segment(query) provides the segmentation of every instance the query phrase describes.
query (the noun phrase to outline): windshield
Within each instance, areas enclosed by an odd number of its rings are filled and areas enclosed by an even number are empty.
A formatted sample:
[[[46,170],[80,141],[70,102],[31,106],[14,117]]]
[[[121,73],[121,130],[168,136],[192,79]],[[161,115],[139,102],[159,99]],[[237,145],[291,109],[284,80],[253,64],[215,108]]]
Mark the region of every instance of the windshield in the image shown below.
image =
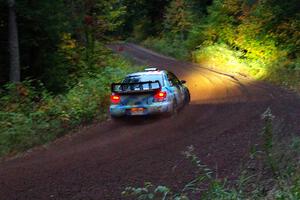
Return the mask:
[[[132,75],[128,76],[124,79],[123,83],[135,83],[151,81],[153,82],[155,81],[159,81],[161,85],[163,85],[162,76],[162,74],[149,74],[145,75]]]

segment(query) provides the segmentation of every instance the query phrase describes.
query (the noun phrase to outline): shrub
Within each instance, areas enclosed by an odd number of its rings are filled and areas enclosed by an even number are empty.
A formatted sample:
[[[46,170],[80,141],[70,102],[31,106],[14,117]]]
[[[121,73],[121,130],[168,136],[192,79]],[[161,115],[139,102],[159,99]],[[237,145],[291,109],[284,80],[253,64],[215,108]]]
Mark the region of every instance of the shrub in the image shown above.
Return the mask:
[[[189,57],[189,53],[184,43],[182,43],[179,39],[171,40],[163,38],[147,38],[142,44],[147,47],[157,51],[166,55],[174,57],[178,59],[184,60],[188,60],[190,56]]]
[[[239,58],[243,56],[243,53],[241,52],[231,50],[229,47],[223,44],[215,44],[215,45],[204,47],[198,50],[193,52],[193,59],[195,62],[200,63],[204,66],[220,70],[225,72],[238,73],[247,74],[249,73],[249,69],[246,63],[241,59]]]
[[[26,81],[18,85],[10,84],[6,85],[1,95],[0,102],[1,109],[0,114],[0,157],[9,153],[14,154],[28,149],[37,145],[46,143],[68,132],[67,131],[83,122],[89,122],[94,119],[100,120],[104,119],[108,110],[110,89],[110,82],[117,81],[133,70],[130,63],[116,56],[111,55],[106,58],[106,67],[101,68],[98,73],[92,73],[80,78],[76,85],[63,94],[54,95],[48,92],[41,83],[36,86],[32,81]]]

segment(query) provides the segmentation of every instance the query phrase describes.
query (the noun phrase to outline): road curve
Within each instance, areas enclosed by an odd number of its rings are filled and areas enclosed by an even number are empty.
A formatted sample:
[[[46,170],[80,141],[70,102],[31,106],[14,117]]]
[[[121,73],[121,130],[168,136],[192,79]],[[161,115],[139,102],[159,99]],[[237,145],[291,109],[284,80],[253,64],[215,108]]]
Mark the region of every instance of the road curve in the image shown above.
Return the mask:
[[[119,51],[121,45],[123,50],[121,54],[133,58],[136,62],[160,67],[171,70],[181,78],[186,80],[191,92],[192,101],[190,105],[182,110],[177,116],[168,118],[155,118],[118,122],[106,121],[83,128],[75,134],[61,138],[49,145],[37,148],[22,156],[0,163],[0,200],[23,199],[70,199],[79,200],[86,199],[108,200],[123,199],[120,192],[127,186],[135,186],[140,185],[145,181],[150,181],[155,184],[166,184],[178,189],[193,176],[193,168],[183,157],[180,153],[192,144],[200,158],[221,177],[227,177],[232,180],[237,177],[242,163],[248,159],[249,148],[260,142],[260,131],[263,125],[260,116],[269,106],[280,122],[278,126],[282,132],[288,134],[295,133],[300,135],[300,99],[296,94],[264,83],[259,83],[242,77],[225,74],[201,67],[191,63],[177,61],[133,44],[110,45],[113,50]]]

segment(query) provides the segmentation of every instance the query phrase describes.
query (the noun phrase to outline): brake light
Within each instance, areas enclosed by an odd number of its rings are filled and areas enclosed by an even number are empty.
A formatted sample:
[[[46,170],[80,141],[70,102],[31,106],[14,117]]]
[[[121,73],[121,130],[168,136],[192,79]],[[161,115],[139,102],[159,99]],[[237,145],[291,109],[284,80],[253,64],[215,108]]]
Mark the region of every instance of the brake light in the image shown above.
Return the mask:
[[[165,100],[165,99],[167,96],[167,92],[163,91],[160,91],[156,93],[154,97],[155,100],[161,101]]]
[[[111,96],[111,103],[116,104],[120,103],[121,97],[119,95],[113,94]]]

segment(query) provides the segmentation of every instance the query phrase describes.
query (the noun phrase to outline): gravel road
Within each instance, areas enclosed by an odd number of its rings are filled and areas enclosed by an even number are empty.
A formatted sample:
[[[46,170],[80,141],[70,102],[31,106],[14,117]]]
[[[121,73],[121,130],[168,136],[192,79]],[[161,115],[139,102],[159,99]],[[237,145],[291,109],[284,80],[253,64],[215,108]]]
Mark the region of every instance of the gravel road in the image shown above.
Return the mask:
[[[133,58],[136,62],[156,66],[173,71],[180,78],[186,80],[191,93],[192,103],[180,111],[176,116],[167,118],[155,117],[147,119],[136,119],[114,122],[109,120],[82,128],[77,133],[61,138],[47,146],[39,147],[21,156],[0,163],[0,200],[27,199],[34,200],[53,199],[90,200],[88,199],[107,200],[123,199],[120,192],[127,186],[139,186],[145,181],[150,181],[155,184],[166,184],[178,189],[193,176],[193,168],[184,158],[181,153],[188,145],[193,145],[197,154],[201,160],[217,173],[219,177],[227,177],[231,180],[238,176],[242,163],[248,159],[251,146],[259,143],[261,139],[260,131],[263,125],[260,115],[269,107],[280,122],[278,126],[284,135],[295,133],[300,135],[300,99],[296,94],[265,83],[256,82],[241,76],[224,74],[191,63],[183,62],[161,55],[133,44],[118,44],[109,46],[114,50],[123,49],[121,54]]]

